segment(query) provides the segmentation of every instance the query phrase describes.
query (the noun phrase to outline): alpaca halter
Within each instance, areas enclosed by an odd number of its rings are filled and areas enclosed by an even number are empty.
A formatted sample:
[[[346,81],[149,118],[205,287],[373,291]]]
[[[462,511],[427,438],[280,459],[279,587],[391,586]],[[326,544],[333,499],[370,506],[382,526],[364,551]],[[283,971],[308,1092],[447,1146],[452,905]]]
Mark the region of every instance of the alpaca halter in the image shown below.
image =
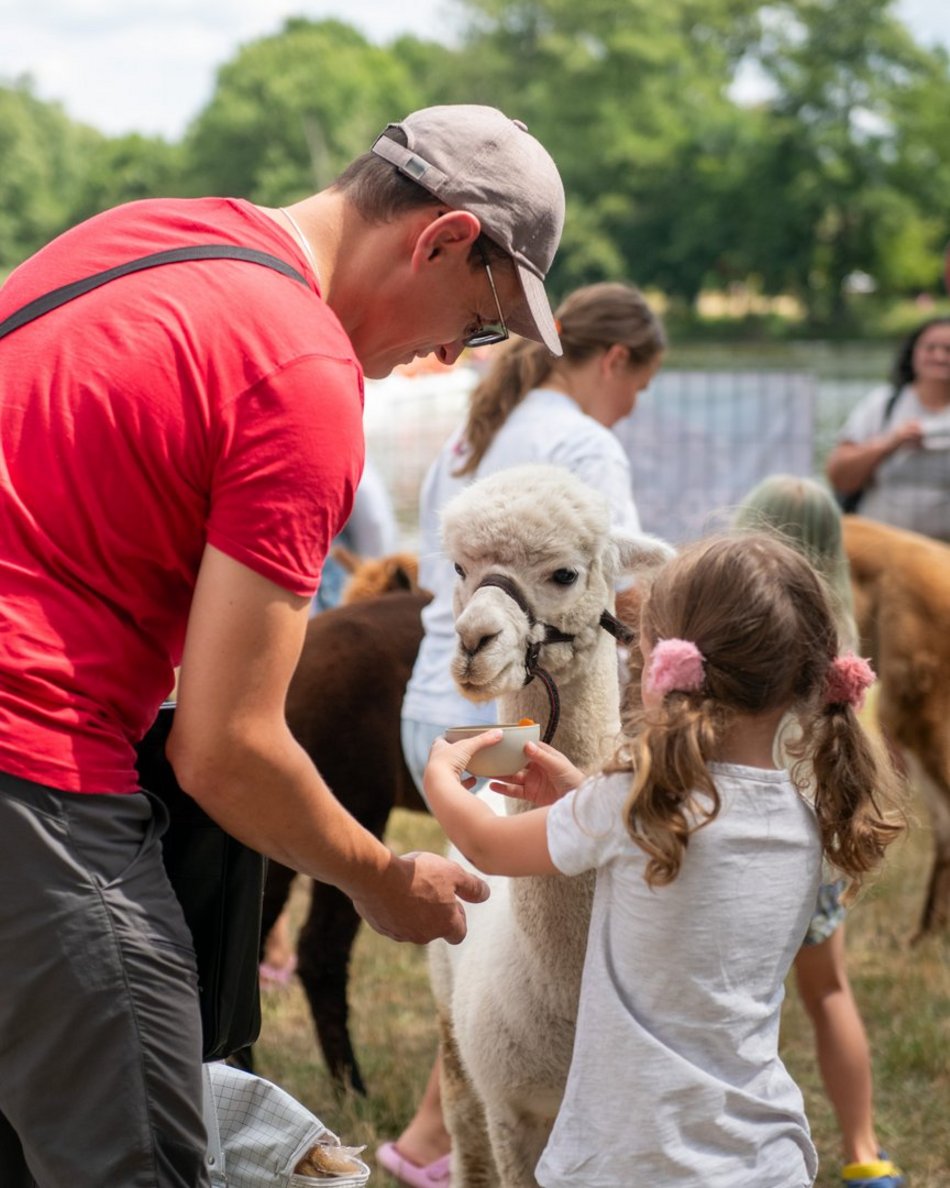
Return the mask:
[[[539,625],[545,629],[543,638],[528,644],[525,655],[526,687],[536,676],[545,687],[549,702],[549,717],[541,739],[550,744],[556,732],[560,715],[560,699],[555,679],[539,664],[540,650],[545,644],[565,642],[572,643],[576,635],[564,633],[551,624],[541,622],[535,614],[525,594],[513,579],[503,574],[492,573],[485,576],[479,583],[475,590],[490,587],[498,588],[513,600],[528,620],[529,628]],[[622,642],[630,643],[634,633],[605,608],[598,620],[599,626]]]

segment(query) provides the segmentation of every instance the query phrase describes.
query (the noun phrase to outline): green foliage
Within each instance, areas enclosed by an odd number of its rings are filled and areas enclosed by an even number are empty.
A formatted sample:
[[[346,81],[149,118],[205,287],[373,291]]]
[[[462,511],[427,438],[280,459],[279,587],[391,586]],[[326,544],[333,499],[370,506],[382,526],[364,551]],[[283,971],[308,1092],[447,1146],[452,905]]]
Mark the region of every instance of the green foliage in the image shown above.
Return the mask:
[[[34,96],[30,81],[24,77],[7,86],[0,86],[0,188],[0,266],[11,267],[67,226],[71,220],[72,198],[82,176],[84,155],[100,139],[99,134],[71,122],[59,105],[42,102]]]
[[[800,325],[778,326],[773,315],[759,315],[744,327],[754,333],[853,335],[880,321],[882,305],[921,293],[942,293],[943,250],[950,234],[950,61],[946,53],[917,46],[894,12],[897,0],[691,0],[472,0],[444,0],[456,17],[438,31],[451,45],[405,36],[386,46],[373,44],[343,21],[293,18],[277,34],[248,43],[220,69],[212,99],[196,117],[181,145],[132,135],[113,139],[70,121],[59,106],[38,101],[25,80],[0,89],[0,268],[8,267],[68,224],[118,202],[159,194],[231,194],[280,205],[323,187],[391,121],[422,105],[453,102],[488,102],[524,120],[554,155],[565,181],[569,218],[549,283],[553,297],[596,279],[629,279],[664,294],[689,325],[700,293],[740,284],[762,294],[794,296],[807,315]],[[772,88],[754,105],[737,103],[731,88],[738,68],[752,63]],[[849,292],[855,274],[870,276],[875,299]]]
[[[950,77],[945,56],[919,48],[892,12],[892,0],[794,0],[763,10],[762,34],[756,57],[776,88],[776,96],[766,107],[762,134],[749,162],[761,186],[759,216],[750,210],[750,229],[765,252],[759,267],[768,292],[790,291],[803,298],[814,321],[827,324],[847,319],[846,280],[857,269],[871,274],[878,285],[896,290],[937,283],[941,247],[950,219],[944,146],[950,133]]]
[[[352,158],[367,149],[384,125],[418,107],[419,88],[408,68],[394,53],[368,43],[357,31],[338,21],[314,22],[299,17],[288,21],[280,33],[246,45],[219,72],[214,97],[193,124],[186,138],[187,166],[192,187],[205,193],[238,194],[259,203],[278,205],[325,187]]]
[[[657,238],[656,202],[678,160],[688,160],[690,148],[717,117],[727,121],[734,109],[726,94],[738,58],[755,28],[750,18],[756,6],[744,0],[686,0],[659,6],[644,0],[599,0],[579,6],[572,0],[471,0],[464,6],[469,16],[452,96],[494,103],[524,120],[558,160],[568,196],[569,224],[551,283],[560,293],[580,281],[627,276],[647,285],[663,279],[680,292],[696,293],[696,266],[682,270],[656,259],[668,246]],[[680,246],[671,254],[682,258]]]
[[[71,211],[71,222],[77,222],[118,204],[156,196],[185,196],[186,190],[182,177],[182,151],[180,146],[169,144],[161,139],[132,134],[114,138],[99,138],[90,145],[85,155],[85,167]]]
[[[181,149],[158,139],[132,135],[111,139],[89,127],[70,120],[59,104],[38,100],[28,79],[21,79],[8,86],[0,86],[0,222],[0,269],[9,269],[71,225],[113,205],[139,198],[181,192]]]

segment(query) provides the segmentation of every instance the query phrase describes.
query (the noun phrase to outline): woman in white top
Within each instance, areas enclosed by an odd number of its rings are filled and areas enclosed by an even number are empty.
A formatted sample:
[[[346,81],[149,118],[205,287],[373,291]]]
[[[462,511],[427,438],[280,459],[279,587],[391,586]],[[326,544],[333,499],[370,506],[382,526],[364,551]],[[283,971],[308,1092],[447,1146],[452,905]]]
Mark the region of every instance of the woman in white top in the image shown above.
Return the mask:
[[[890,385],[875,389],[854,408],[840,432],[826,463],[827,476],[846,509],[891,525],[950,542],[950,317],[939,317],[924,323],[905,339],[896,356]]]
[[[614,522],[639,532],[627,453],[609,428],[628,414],[659,368],[666,343],[661,322],[635,287],[618,283],[600,283],[574,290],[555,311],[563,356],[555,359],[542,345],[521,338],[510,342],[472,393],[465,423],[446,443],[426,476],[420,499],[420,585],[435,595],[423,612],[424,637],[402,707],[402,741],[407,764],[422,792],[422,774],[432,743],[449,725],[495,723],[495,702],[477,705],[461,697],[450,675],[450,661],[455,642],[452,596],[455,571],[440,547],[439,514],[449,499],[477,478],[521,463],[544,462],[563,466],[606,496]],[[384,1144],[376,1154],[381,1165],[404,1184],[429,1186],[448,1183],[449,1138],[442,1123],[437,1064],[418,1110],[398,1140]]]
[[[403,743],[408,763],[421,789],[422,773],[432,742],[448,725],[493,723],[496,719],[494,702],[476,706],[458,692],[450,675],[450,661],[455,642],[452,590],[456,574],[440,546],[439,515],[444,504],[476,478],[522,463],[539,462],[561,465],[606,496],[615,523],[639,532],[627,454],[609,428],[630,412],[659,367],[665,342],[661,323],[635,288],[615,282],[587,286],[572,293],[556,311],[564,356],[553,358],[542,345],[526,340],[514,340],[471,394],[466,422],[447,441],[425,478],[420,499],[420,585],[435,595],[423,612],[425,634],[403,703]]]
[[[665,563],[644,600],[641,617],[642,705],[626,725],[627,741],[612,770],[589,781],[552,747],[527,744],[528,768],[507,783],[541,808],[514,816],[496,816],[489,802],[467,794],[463,777],[474,751],[501,738],[493,730],[456,745],[436,742],[424,777],[429,802],[452,842],[483,872],[513,876],[597,871],[569,1080],[551,1134],[534,1175],[544,1188],[627,1188],[632,1184],[681,1188],[808,1188],[818,1170],[800,1093],[778,1055],[782,987],[812,916],[824,855],[855,884],[878,864],[901,828],[883,810],[898,790],[886,753],[865,734],[855,713],[873,676],[865,661],[837,654],[837,625],[826,589],[802,554],[769,534],[704,540]],[[773,760],[773,740],[781,719],[794,709],[803,727],[796,762],[788,772]]]

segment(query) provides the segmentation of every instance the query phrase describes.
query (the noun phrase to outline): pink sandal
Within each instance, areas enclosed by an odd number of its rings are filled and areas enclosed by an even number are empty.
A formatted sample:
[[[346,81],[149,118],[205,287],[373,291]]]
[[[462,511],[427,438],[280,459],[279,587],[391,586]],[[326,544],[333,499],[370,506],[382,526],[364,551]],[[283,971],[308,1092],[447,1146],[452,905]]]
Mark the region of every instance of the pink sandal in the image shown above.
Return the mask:
[[[259,967],[259,979],[262,987],[285,987],[289,985],[297,967],[297,961],[296,956],[292,956],[287,964],[283,966],[275,966],[263,961]]]
[[[451,1188],[450,1153],[425,1166],[418,1165],[405,1158],[398,1150],[394,1142],[386,1142],[376,1149],[376,1157],[378,1164],[396,1179],[413,1188]]]

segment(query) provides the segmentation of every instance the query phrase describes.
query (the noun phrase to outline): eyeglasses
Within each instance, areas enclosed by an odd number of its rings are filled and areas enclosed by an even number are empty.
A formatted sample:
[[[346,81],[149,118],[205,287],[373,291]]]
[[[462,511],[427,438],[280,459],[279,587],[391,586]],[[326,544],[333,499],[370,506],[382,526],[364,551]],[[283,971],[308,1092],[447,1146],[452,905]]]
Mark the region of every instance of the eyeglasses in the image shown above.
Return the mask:
[[[487,254],[482,244],[476,241],[476,245],[482,260],[489,282],[498,314],[498,323],[487,322],[479,324],[478,328],[462,340],[465,347],[475,347],[491,345],[506,341],[510,336],[501,307]]]

